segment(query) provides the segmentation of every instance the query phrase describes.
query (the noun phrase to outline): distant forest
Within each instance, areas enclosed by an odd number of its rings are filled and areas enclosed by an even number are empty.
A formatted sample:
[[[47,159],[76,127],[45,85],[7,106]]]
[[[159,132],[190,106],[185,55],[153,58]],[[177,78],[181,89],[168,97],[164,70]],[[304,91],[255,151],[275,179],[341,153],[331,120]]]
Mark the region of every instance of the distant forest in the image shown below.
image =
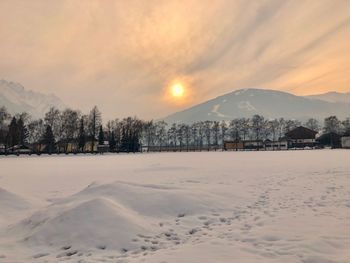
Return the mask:
[[[3,153],[11,153],[16,147],[23,146],[29,147],[35,153],[96,152],[100,150],[112,152],[136,152],[153,147],[174,147],[185,150],[191,148],[202,150],[209,149],[209,147],[220,148],[225,140],[233,140],[237,139],[246,140],[264,140],[268,139],[275,141],[282,137],[287,132],[298,126],[302,125],[312,130],[324,133],[350,134],[350,117],[340,121],[335,115],[325,118],[323,124],[313,118],[303,123],[296,120],[278,119],[267,119],[260,115],[255,115],[250,118],[239,118],[228,121],[200,121],[192,124],[178,123],[167,124],[163,121],[146,121],[133,117],[112,120],[102,123],[102,114],[95,105],[87,115],[83,114],[79,111],[68,109],[62,111],[51,107],[42,119],[34,119],[26,113],[17,114],[12,117],[5,107],[0,107],[0,144]]]

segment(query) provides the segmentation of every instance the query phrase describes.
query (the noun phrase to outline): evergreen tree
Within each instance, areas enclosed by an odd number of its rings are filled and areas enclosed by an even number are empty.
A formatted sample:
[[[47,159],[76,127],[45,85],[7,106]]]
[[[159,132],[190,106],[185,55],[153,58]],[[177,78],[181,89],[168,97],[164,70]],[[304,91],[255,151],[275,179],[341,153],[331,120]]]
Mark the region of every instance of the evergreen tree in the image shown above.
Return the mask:
[[[46,145],[46,152],[50,154],[55,150],[55,140],[54,135],[52,129],[50,125],[47,125],[45,132],[43,136],[42,143]]]
[[[113,151],[111,152],[115,151],[116,147],[116,142],[115,135],[114,131],[112,131],[109,139],[109,145],[110,151]]]
[[[86,143],[86,136],[85,132],[84,121],[83,116],[80,121],[80,124],[78,138],[78,144],[80,151],[84,152],[84,148]]]
[[[12,147],[19,144],[19,134],[18,130],[17,121],[15,117],[13,117],[10,123],[8,131],[7,140],[7,145],[11,147]]]
[[[7,121],[10,120],[11,116],[10,115],[5,107],[0,107],[0,144],[6,144],[7,131],[7,127],[5,128]]]
[[[91,137],[91,152],[95,151],[94,150],[94,146],[96,138],[96,135],[98,131],[99,126],[100,126],[102,121],[101,118],[101,114],[97,107],[98,106],[94,106],[92,110],[90,112],[88,119],[88,125],[89,137]]]
[[[100,125],[98,139],[99,145],[103,145],[104,143],[104,134],[103,130],[102,125]]]
[[[27,129],[21,117],[17,122],[17,129],[18,134],[19,144],[23,145],[27,142],[28,136],[29,134]]]

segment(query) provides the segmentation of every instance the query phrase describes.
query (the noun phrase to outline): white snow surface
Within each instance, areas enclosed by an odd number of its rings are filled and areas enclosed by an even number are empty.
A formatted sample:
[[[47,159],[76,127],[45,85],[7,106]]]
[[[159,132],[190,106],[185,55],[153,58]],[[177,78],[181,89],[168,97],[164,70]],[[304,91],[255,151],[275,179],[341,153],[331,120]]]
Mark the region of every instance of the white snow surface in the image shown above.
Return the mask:
[[[305,150],[301,151],[260,152],[213,152],[100,155],[9,157],[0,157],[0,262],[192,262],[228,262],[251,263],[261,262],[308,263],[350,263],[350,152],[346,150]]]

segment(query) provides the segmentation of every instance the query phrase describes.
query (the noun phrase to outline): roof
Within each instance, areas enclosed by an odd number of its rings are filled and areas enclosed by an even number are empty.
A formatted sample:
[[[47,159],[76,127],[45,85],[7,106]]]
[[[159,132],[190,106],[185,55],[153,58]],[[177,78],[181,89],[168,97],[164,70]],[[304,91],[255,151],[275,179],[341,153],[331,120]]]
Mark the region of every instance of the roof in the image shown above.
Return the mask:
[[[300,126],[286,133],[285,136],[289,138],[290,139],[314,139],[316,135],[318,132],[315,131],[302,126]]]
[[[341,137],[340,135],[334,132],[328,132],[330,133],[325,133],[320,136],[315,140],[319,141],[323,141],[322,140],[333,138],[331,139],[340,139]]]
[[[259,143],[263,143],[263,140],[245,140],[242,142],[247,143],[257,143],[255,142]]]
[[[239,143],[243,141],[239,139],[234,139],[236,140],[225,140],[224,143]]]

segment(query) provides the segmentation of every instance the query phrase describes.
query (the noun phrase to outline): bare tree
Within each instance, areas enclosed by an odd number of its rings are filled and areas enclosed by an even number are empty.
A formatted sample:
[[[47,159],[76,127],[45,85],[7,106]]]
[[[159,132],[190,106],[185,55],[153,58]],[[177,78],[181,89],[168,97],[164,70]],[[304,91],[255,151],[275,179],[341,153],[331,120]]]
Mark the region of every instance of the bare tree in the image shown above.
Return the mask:
[[[270,133],[272,137],[272,141],[275,142],[277,138],[276,137],[278,133],[279,125],[279,121],[275,119],[274,120],[270,120],[267,125],[267,126],[270,131]],[[275,143],[273,143],[273,150],[275,150]]]
[[[156,141],[158,145],[160,150],[162,150],[162,146],[163,148],[166,144],[166,131],[167,123],[164,121],[159,121],[155,123],[155,129]]]
[[[68,150],[68,145],[77,139],[78,137],[80,122],[79,124],[80,113],[74,110],[70,109],[66,109],[62,112],[61,117],[61,137],[64,141],[64,150],[67,154]]]
[[[10,115],[5,107],[0,107],[0,144],[2,144],[6,145],[7,129],[8,131],[7,127],[9,123],[8,123],[11,119],[11,115]]]
[[[46,128],[43,120],[42,119],[38,119],[38,120],[31,121],[27,126],[28,132],[28,143],[33,144],[37,143],[38,144],[36,150],[38,153],[40,150],[40,140],[45,131]]]
[[[324,124],[324,132],[327,133],[333,132],[336,133],[340,133],[341,129],[341,121],[335,116],[331,116],[326,118],[325,117]]]
[[[212,129],[212,122],[210,121],[206,121],[203,123],[203,127],[206,140],[208,151],[209,151],[211,143]]]
[[[286,120],[284,124],[285,124],[284,127],[284,133],[286,133],[292,130],[301,125],[300,121],[296,120]]]
[[[212,126],[213,132],[213,138],[214,142],[213,142],[215,146],[215,151],[219,143],[220,129],[220,123],[218,121],[214,121]]]
[[[260,140],[261,138],[261,136],[262,130],[264,126],[264,117],[260,115],[254,115],[251,120],[251,124],[252,130],[255,140]]]
[[[245,140],[247,135],[248,135],[250,127],[250,119],[248,118],[241,118],[239,121],[240,123],[242,139]]]
[[[350,117],[346,118],[343,122],[342,120],[343,132],[346,134],[350,134]]]
[[[308,119],[305,123],[305,127],[309,128],[310,129],[318,132],[320,129],[320,125],[318,120],[314,118],[312,118]]]
[[[220,126],[221,134],[220,138],[221,136],[221,144],[223,147],[224,143],[224,142],[226,138],[228,128],[226,122],[227,121],[221,121]]]

